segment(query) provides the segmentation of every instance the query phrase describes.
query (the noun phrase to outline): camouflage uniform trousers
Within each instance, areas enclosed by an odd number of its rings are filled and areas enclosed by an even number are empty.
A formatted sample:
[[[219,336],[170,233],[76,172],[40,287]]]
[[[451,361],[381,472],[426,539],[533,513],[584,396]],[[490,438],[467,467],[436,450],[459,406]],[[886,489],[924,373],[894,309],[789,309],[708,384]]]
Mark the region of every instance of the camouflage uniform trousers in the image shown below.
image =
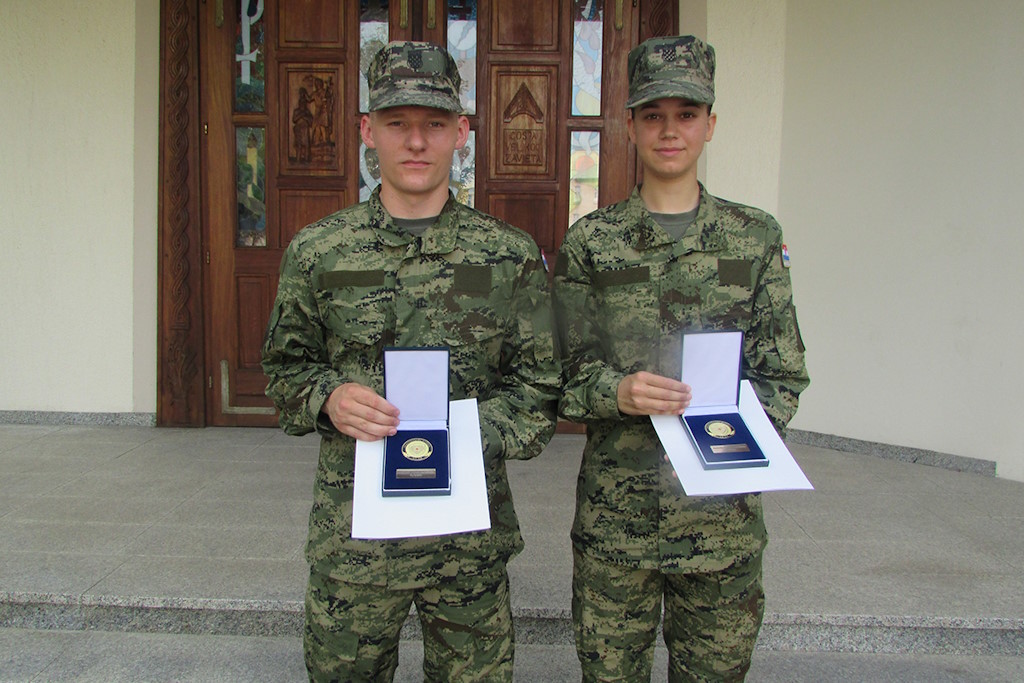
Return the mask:
[[[578,656],[583,670],[583,681],[650,682],[655,640],[664,600],[663,636],[669,653],[668,680],[672,683],[687,681],[743,681],[748,670],[764,611],[764,596],[761,578],[762,552],[719,572],[679,574],[625,567],[600,560],[574,549],[573,597],[572,608]]]
[[[514,641],[508,577],[503,564],[500,569],[467,579],[462,577],[415,589],[397,590],[375,585],[349,583],[333,579],[315,569],[311,570],[305,601],[304,651],[310,682],[392,682],[398,663],[399,634],[412,604],[416,605],[423,633],[424,680],[440,682],[474,681],[510,683],[513,675]]]

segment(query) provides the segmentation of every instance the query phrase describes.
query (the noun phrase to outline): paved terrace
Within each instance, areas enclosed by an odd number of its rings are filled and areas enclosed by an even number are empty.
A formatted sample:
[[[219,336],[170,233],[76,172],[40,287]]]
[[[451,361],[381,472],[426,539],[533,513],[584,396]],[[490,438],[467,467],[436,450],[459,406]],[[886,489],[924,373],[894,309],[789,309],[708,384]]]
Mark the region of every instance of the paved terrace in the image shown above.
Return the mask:
[[[302,553],[317,453],[317,437],[293,438],[271,429],[156,429],[147,427],[0,425],[0,680],[303,680],[300,637],[306,568]],[[749,680],[1024,680],[1024,484],[980,474],[791,442],[791,448],[817,490],[764,495],[770,540],[765,561],[766,616]],[[508,464],[527,549],[510,564],[517,631],[517,681],[578,680],[569,619],[571,562],[568,537],[583,436],[558,434],[539,459]],[[399,680],[419,680],[419,629],[412,619],[405,629]],[[665,654],[659,647],[654,680],[664,680]]]

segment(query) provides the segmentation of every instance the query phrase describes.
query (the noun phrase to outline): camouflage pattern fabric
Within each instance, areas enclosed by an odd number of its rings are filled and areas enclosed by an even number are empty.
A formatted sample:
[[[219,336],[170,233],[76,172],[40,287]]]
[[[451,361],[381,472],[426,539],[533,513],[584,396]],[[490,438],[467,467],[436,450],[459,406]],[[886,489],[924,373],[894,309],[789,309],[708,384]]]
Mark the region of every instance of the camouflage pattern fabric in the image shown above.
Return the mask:
[[[439,683],[480,681],[511,682],[513,673],[514,643],[508,577],[503,568],[480,575],[473,580],[449,579],[423,590],[396,591],[335,580],[313,569],[307,589],[304,646],[307,668],[311,681],[362,681],[375,683],[392,680],[397,667],[400,630],[414,603],[424,632],[424,680]]]
[[[788,272],[782,265],[782,231],[770,214],[713,197],[701,186],[696,221],[675,241],[653,220],[636,189],[627,200],[589,214],[570,228],[560,250],[554,280],[564,385],[559,411],[568,419],[586,423],[588,435],[578,480],[576,514],[573,526],[574,568],[573,606],[579,656],[585,680],[649,680],[650,653],[664,595],[666,644],[670,652],[670,680],[743,680],[763,614],[760,564],[767,537],[759,495],[687,497],[668,462],[649,418],[622,415],[617,408],[617,385],[626,375],[643,370],[674,378],[681,375],[681,339],[684,332],[739,328],[745,333],[741,376],[750,380],[765,410],[781,434],[796,411],[800,392],[809,384]]]
[[[664,619],[663,634],[669,653],[669,681],[742,681],[747,673],[764,611],[764,601],[761,577],[761,553],[745,558],[726,569],[708,574],[677,574],[626,567],[598,560],[574,551],[573,618],[584,681],[650,681],[657,627],[662,618],[662,598],[664,594]]]
[[[750,381],[773,424],[781,433],[797,409],[798,396],[808,383],[788,271],[782,265],[780,228],[773,218],[762,211],[712,197],[702,188],[696,222],[675,242],[649,215],[636,189],[629,199],[589,214],[570,228],[561,247],[555,274],[555,299],[563,358],[564,389],[559,411],[568,419],[586,423],[588,436],[578,481],[576,515],[572,531],[573,543],[587,554],[629,566],[673,572],[708,572],[721,570],[760,551],[767,541],[759,495],[691,498],[684,495],[648,417],[623,416],[617,409],[616,388],[625,375],[644,370],[670,377],[681,375],[681,335],[688,331],[739,329],[745,333],[742,376]]]
[[[462,109],[459,94],[461,79],[456,64],[450,55],[440,47],[427,43],[407,41],[390,43],[382,48],[373,58],[367,70],[369,97],[368,111],[372,112],[392,107],[411,105],[429,107],[460,113]]]
[[[713,48],[694,36],[652,37],[631,50],[628,57],[629,91],[626,107],[630,109],[653,100],[665,98],[681,98],[700,103],[713,104],[715,100],[714,82],[715,68],[715,53]]]
[[[379,200],[379,187],[368,201],[333,214],[302,230],[292,241],[283,257],[279,287],[263,350],[263,368],[269,378],[267,392],[281,411],[280,424],[288,434],[301,435],[317,429],[322,438],[306,552],[310,565],[329,566],[333,578],[400,589],[419,587],[458,575],[467,579],[507,560],[523,547],[510,492],[504,458],[530,459],[541,451],[554,431],[559,375],[553,348],[549,291],[538,248],[528,234],[449,199],[436,223],[418,237],[397,228]],[[459,535],[381,541],[351,539],[355,440],[338,432],[320,410],[330,392],[344,382],[359,382],[383,394],[382,354],[385,346],[450,346],[450,398],[478,398],[492,529]]]

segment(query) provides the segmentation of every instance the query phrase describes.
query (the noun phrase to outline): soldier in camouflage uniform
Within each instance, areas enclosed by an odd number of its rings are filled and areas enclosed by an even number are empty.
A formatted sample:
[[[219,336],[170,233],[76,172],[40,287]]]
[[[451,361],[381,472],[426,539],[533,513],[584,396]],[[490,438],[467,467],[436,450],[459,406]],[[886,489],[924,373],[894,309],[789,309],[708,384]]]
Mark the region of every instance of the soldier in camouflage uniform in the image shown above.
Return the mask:
[[[506,564],[523,546],[503,460],[537,456],[553,433],[560,374],[554,353],[549,292],[538,248],[526,233],[454,201],[447,187],[453,151],[466,143],[469,127],[458,99],[460,79],[454,62],[443,49],[421,43],[391,43],[376,54],[368,71],[370,115],[361,118],[362,141],[378,152],[383,181],[367,202],[352,206],[309,225],[294,238],[284,255],[278,292],[263,350],[263,367],[270,379],[267,391],[281,411],[280,424],[291,435],[319,432],[322,438],[306,552],[311,568],[306,598],[305,655],[311,681],[389,681],[396,670],[400,628],[414,603],[422,625],[425,679],[429,681],[511,681],[514,646]],[[451,399],[478,398],[491,524],[488,531],[434,537],[376,541],[351,539],[355,439],[374,440],[396,433],[397,410],[383,398],[382,353],[386,346],[449,346]]]
[[[742,370],[780,433],[797,410],[798,394],[809,384],[778,223],[765,212],[711,196],[697,180],[696,162],[714,130],[714,51],[698,39],[689,36],[651,39],[629,52],[629,134],[643,166],[643,182],[627,200],[589,214],[570,228],[561,247],[555,274],[555,301],[563,359],[564,392],[559,411],[565,418],[586,423],[587,439],[578,481],[576,514],[572,534],[574,556],[573,613],[577,646],[585,681],[649,681],[656,630],[664,609],[664,637],[670,654],[669,681],[743,680],[763,615],[762,553],[767,541],[759,495],[687,497],[667,460],[648,415],[682,414],[691,399],[690,387],[680,382],[682,332],[738,328],[745,333]]]

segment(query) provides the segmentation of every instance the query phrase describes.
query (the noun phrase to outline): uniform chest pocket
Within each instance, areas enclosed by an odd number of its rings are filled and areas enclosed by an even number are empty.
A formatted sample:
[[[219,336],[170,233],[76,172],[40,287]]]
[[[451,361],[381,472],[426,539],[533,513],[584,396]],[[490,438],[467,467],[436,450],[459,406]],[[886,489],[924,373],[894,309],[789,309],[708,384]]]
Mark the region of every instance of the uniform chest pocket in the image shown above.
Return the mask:
[[[717,280],[707,291],[702,302],[702,317],[709,326],[716,327],[728,327],[746,330],[749,326],[753,301],[754,264],[751,260],[717,258]]]
[[[338,270],[321,273],[318,279],[319,288],[317,294],[321,315],[329,336],[341,341],[371,346],[377,346],[382,339],[387,315],[386,309],[391,297],[390,291],[385,285],[385,273],[381,270],[359,271]]]
[[[449,303],[448,310],[450,317],[449,323],[445,326],[448,345],[454,346],[480,343],[497,336],[502,332],[505,317],[510,313],[511,301],[508,297],[503,296],[501,288],[496,289],[493,285],[491,267],[486,265],[456,264],[454,268],[452,286],[447,298]]]
[[[593,282],[601,327],[608,332],[613,339],[650,339],[656,333],[658,310],[655,288],[651,280],[649,266],[637,266],[616,270],[596,271],[593,276]]]

